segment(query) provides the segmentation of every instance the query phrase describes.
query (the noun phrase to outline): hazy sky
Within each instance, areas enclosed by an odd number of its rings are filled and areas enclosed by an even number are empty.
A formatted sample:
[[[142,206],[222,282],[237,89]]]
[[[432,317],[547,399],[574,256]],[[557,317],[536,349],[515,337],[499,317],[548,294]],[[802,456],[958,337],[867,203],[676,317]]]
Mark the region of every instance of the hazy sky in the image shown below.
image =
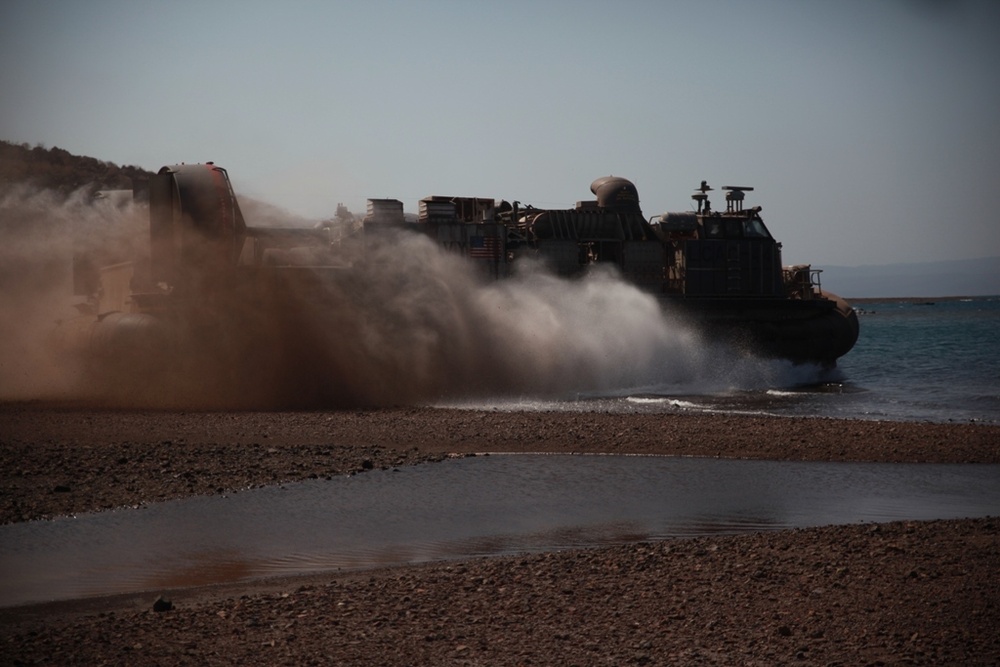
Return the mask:
[[[4,0],[0,5],[0,139],[61,147],[71,152],[154,170],[165,164],[213,160],[229,170],[237,190],[311,217],[331,217],[339,201],[362,213],[368,197],[399,197],[412,212],[422,196],[441,194],[504,198],[547,207],[568,207],[590,197],[590,181],[609,173],[635,181],[645,214],[689,209],[696,184],[756,186],[747,203],[763,205],[765,221],[784,246],[784,262],[851,265],[1000,256],[1000,3],[995,0],[759,0],[544,1],[184,2]]]

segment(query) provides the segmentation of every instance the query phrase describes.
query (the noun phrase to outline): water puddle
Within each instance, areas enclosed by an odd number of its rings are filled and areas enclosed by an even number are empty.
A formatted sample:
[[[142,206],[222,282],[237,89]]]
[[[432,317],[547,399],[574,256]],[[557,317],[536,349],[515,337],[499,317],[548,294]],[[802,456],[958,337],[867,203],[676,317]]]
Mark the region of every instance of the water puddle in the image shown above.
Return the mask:
[[[155,504],[142,509],[105,512],[57,520],[0,526],[0,606],[230,582],[270,576],[661,539],[676,537],[877,521],[946,519],[1000,514],[1000,465],[867,464],[751,461],[639,456],[493,455],[242,492],[226,497],[200,497]]]

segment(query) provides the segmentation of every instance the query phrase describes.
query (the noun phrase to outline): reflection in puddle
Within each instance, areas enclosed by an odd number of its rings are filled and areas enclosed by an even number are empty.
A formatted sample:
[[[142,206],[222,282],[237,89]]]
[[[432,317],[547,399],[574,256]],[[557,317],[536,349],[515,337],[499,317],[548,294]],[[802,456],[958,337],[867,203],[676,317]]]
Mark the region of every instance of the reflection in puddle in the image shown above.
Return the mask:
[[[638,456],[496,455],[242,492],[226,497],[201,497],[155,504],[143,509],[98,513],[76,518],[0,526],[0,606],[129,592],[153,591],[279,575],[661,539],[676,537],[875,521],[971,517],[1000,514],[1000,465],[864,464],[751,461]]]

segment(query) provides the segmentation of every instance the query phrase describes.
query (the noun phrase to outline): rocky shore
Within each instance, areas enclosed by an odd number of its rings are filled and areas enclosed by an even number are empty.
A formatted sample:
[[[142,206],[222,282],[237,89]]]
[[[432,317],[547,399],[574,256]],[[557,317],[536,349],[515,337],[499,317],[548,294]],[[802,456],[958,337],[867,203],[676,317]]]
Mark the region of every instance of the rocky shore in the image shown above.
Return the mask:
[[[843,526],[685,540],[435,564],[170,592],[170,610],[153,611],[153,597],[138,595],[0,610],[0,664],[457,664],[461,665],[626,664],[1000,664],[1000,519]],[[799,460],[1000,463],[1000,427],[755,417],[409,409],[353,412],[257,413],[127,412],[32,404],[0,405],[0,521],[8,523],[138,504],[195,494],[228,493],[255,486],[435,461],[452,454],[494,451],[602,452]]]
[[[564,452],[669,455],[788,460],[961,463],[1000,463],[1000,426],[965,424],[959,425],[737,416],[494,411],[416,408],[349,412],[229,413],[117,411],[17,404],[0,406],[0,524],[120,507],[198,494],[228,493],[245,488],[439,460],[450,454],[493,452]]]

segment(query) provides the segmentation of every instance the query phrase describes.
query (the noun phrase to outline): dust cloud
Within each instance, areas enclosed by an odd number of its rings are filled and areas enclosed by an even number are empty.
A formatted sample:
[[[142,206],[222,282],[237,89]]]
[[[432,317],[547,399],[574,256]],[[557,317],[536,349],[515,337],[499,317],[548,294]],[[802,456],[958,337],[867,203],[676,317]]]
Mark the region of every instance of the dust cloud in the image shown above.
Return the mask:
[[[573,280],[556,277],[540,263],[520,262],[513,278],[488,281],[472,266],[419,234],[403,234],[394,242],[364,249],[360,244],[336,250],[325,266],[264,268],[223,277],[206,272],[205,291],[193,294],[161,324],[155,319],[113,313],[97,324],[97,314],[80,315],[73,310],[71,257],[83,247],[103,263],[148,257],[148,212],[144,204],[95,202],[79,194],[63,200],[49,193],[14,188],[3,196],[0,213],[0,400],[69,399],[119,406],[200,409],[258,409],[372,407],[511,397],[557,398],[588,393],[617,393],[644,387],[687,389],[771,382],[771,365],[748,361],[703,337],[610,269],[597,269]],[[247,224],[255,225],[252,207],[246,208]],[[269,209],[268,221],[281,216]]]
[[[108,264],[129,260],[142,252],[143,235],[148,218],[145,208],[126,201],[93,198],[85,188],[68,195],[20,184],[0,188],[0,400],[71,397],[79,389],[79,367],[59,343],[60,324],[80,318],[80,312],[73,306],[82,300],[73,298],[73,252],[90,252],[97,263]]]

